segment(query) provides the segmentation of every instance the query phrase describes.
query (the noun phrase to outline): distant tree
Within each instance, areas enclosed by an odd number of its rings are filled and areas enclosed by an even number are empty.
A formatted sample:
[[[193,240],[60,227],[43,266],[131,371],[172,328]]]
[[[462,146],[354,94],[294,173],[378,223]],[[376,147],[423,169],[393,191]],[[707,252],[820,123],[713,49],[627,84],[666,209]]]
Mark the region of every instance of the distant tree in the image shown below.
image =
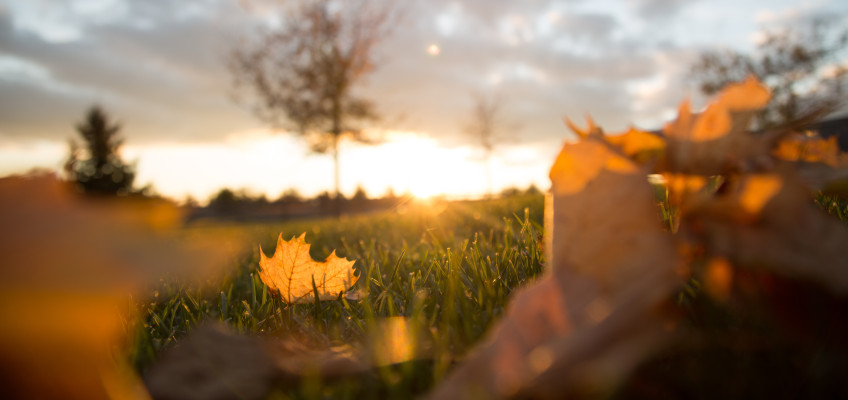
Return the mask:
[[[359,204],[367,202],[369,200],[368,196],[366,192],[362,186],[357,186],[357,188],[354,194],[350,200],[354,203],[359,203]]]
[[[535,184],[531,184],[525,191],[525,195],[534,196],[540,195],[543,193],[542,192]]]
[[[503,134],[508,130],[515,129],[517,127],[508,125],[503,119],[503,102],[501,97],[497,96],[488,96],[478,93],[473,95],[474,103],[470,117],[464,127],[465,132],[474,139],[483,151],[483,156],[482,163],[484,163],[487,195],[493,195],[493,179],[491,167],[491,158],[495,149],[496,142],[503,138]]]
[[[199,206],[198,202],[193,196],[189,195],[187,195],[183,201],[182,203],[183,207],[191,209],[196,208]]]
[[[232,211],[236,207],[240,200],[238,195],[232,190],[228,188],[223,188],[213,195],[209,203],[209,207],[219,211]]]
[[[76,129],[86,145],[82,149],[75,140],[70,139],[70,154],[65,164],[65,171],[69,179],[75,183],[79,189],[86,193],[98,195],[110,195],[129,194],[132,190],[135,173],[132,167],[124,162],[120,156],[119,151],[124,140],[117,135],[121,128],[119,124],[111,122],[105,112],[98,106],[93,106],[87,113],[84,121],[76,125]]]
[[[266,194],[262,193],[250,198],[249,198],[251,203],[255,205],[267,205],[269,202]]]
[[[386,34],[390,11],[383,2],[360,0],[333,1],[329,0],[300,1],[283,14],[278,28],[265,32],[259,42],[236,50],[229,65],[238,92],[247,92],[248,104],[258,118],[273,127],[289,129],[307,138],[314,152],[332,154],[335,167],[334,173],[335,195],[340,198],[339,141],[348,138],[362,142],[368,142],[356,121],[374,121],[377,117],[374,104],[369,100],[358,97],[352,92],[374,69],[372,54],[375,47]]]
[[[500,194],[501,197],[513,197],[518,196],[522,194],[522,190],[521,190],[516,187],[510,187],[502,190]]]
[[[295,188],[290,188],[283,192],[277,201],[286,204],[291,204],[298,203],[302,201],[302,197]]]
[[[769,106],[758,115],[755,122],[760,129],[786,124],[806,125],[840,109],[845,103],[846,77],[848,73],[846,66],[846,46],[848,42],[848,29],[837,29],[833,25],[817,19],[804,26],[788,29],[768,31],[752,55],[730,50],[714,50],[703,53],[692,68],[691,76],[700,86],[700,90],[707,95],[713,95],[729,83],[739,81],[751,75],[755,76],[772,90],[773,98]]]
[[[333,199],[329,193],[325,191],[321,193],[313,199],[318,203],[319,209],[323,211],[330,211],[331,206]]]

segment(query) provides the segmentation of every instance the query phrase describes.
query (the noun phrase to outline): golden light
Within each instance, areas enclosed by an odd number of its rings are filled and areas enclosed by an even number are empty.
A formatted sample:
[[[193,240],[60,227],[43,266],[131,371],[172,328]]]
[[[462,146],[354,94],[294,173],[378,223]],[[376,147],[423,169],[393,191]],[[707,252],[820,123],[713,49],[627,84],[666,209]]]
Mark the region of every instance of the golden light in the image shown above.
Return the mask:
[[[422,181],[420,182],[415,182],[409,189],[410,193],[417,198],[424,200],[429,199],[437,195],[442,194],[442,192],[439,188],[437,182],[431,181]]]
[[[440,48],[439,46],[435,44],[431,44],[427,49],[428,54],[432,56],[436,56],[440,54]]]
[[[374,187],[391,187],[398,193],[409,193],[418,198],[424,199],[445,194],[456,196],[481,194],[485,188],[479,163],[472,159],[475,149],[471,146],[446,147],[439,144],[437,140],[414,132],[393,132],[388,134],[386,143],[374,146],[353,146],[347,151],[348,165],[354,166],[358,171],[349,171],[348,176],[354,176],[354,172],[362,178],[349,178],[354,182],[360,180],[364,185]],[[365,188],[370,192],[378,193],[381,191]]]
[[[139,159],[137,181],[154,182],[157,192],[179,199],[189,194],[201,202],[223,187],[245,188],[255,193],[264,193],[272,199],[292,187],[308,198],[332,188],[333,166],[331,157],[309,155],[309,147],[297,136],[257,130],[234,133],[223,143],[179,144],[161,143],[127,146],[125,153],[128,159]],[[345,142],[340,157],[342,189],[346,196],[351,196],[361,186],[371,198],[381,196],[390,188],[397,195],[408,193],[422,199],[445,195],[454,198],[479,196],[486,192],[485,169],[477,156],[479,149],[472,145],[447,145],[419,131],[389,131],[382,133],[383,142],[374,145]],[[525,187],[531,183],[545,188],[549,168],[547,155],[542,157],[537,149],[531,146],[503,146],[501,155],[506,159],[516,160],[517,164],[505,165],[498,156],[492,160],[492,171],[496,188],[509,186]],[[0,145],[0,155],[8,153]]]

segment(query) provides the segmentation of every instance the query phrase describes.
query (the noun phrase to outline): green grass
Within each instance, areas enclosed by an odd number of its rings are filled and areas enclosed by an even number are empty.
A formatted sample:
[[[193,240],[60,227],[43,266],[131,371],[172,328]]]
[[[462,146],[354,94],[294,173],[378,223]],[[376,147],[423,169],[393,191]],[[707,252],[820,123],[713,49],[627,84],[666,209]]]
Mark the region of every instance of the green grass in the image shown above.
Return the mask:
[[[294,387],[278,387],[268,397],[273,399],[346,398],[409,398],[419,396],[438,383],[501,316],[512,292],[533,280],[544,268],[541,248],[543,196],[525,196],[487,201],[473,202],[404,204],[388,212],[346,217],[263,224],[203,224],[189,229],[220,229],[241,233],[250,248],[235,259],[221,284],[199,288],[167,280],[139,305],[141,322],[131,327],[134,340],[128,354],[134,366],[142,374],[154,365],[161,352],[179,341],[195,327],[207,320],[221,321],[246,335],[293,337],[311,346],[324,347],[345,344],[364,347],[384,318],[405,316],[428,342],[426,358],[375,370],[369,376],[329,383],[309,379]],[[272,253],[280,232],[286,240],[305,231],[314,258],[321,260],[335,249],[339,256],[356,259],[355,268],[361,276],[355,290],[364,294],[360,300],[340,300],[290,306],[271,294],[257,276],[260,244],[267,254]],[[699,282],[693,276],[677,295],[678,305],[701,321],[723,314],[705,306]],[[820,194],[815,200],[823,210],[848,223],[848,201]],[[663,191],[657,190],[658,216],[671,229],[674,210],[668,207]]]
[[[316,346],[366,342],[380,320],[386,317],[405,316],[429,336],[431,350],[426,360],[382,369],[372,377],[323,385],[307,382],[298,387],[277,389],[270,398],[364,398],[385,397],[408,398],[423,393],[444,377],[450,366],[470,349],[503,312],[511,292],[529,282],[542,271],[543,259],[541,248],[543,196],[523,196],[490,201],[443,203],[417,203],[401,205],[392,211],[374,214],[283,223],[231,225],[225,228],[241,232],[251,243],[250,250],[240,255],[221,284],[210,288],[190,287],[179,282],[164,282],[141,306],[141,322],[135,328],[129,356],[134,366],[142,373],[154,363],[161,351],[178,342],[197,325],[208,320],[221,320],[240,332],[253,335],[291,335]],[[257,276],[260,243],[266,254],[272,253],[279,233],[286,239],[305,232],[313,257],[322,261],[334,248],[339,256],[356,259],[355,268],[361,276],[355,287],[365,294],[359,301],[341,300],[290,306],[271,294]]]

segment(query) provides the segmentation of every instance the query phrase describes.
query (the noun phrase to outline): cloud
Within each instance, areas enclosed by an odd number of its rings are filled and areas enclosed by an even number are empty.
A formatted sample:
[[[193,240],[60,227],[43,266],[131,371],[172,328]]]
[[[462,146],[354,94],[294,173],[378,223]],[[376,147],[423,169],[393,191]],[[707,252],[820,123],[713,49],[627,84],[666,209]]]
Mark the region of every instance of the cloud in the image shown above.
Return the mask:
[[[205,1],[205,6],[193,12],[191,7],[182,7],[176,2],[157,0],[153,2],[134,2],[126,16],[110,22],[87,23],[84,19],[79,22],[80,36],[73,40],[61,42],[50,41],[31,29],[18,27],[12,14],[0,14],[0,56],[18,60],[46,73],[41,82],[23,81],[14,85],[15,93],[3,92],[2,96],[52,106],[49,110],[39,107],[18,107],[17,122],[11,125],[6,119],[0,121],[0,129],[5,135],[55,137],[65,135],[53,129],[45,129],[45,120],[62,118],[66,124],[70,123],[64,110],[73,109],[80,115],[85,108],[94,103],[101,103],[108,110],[132,122],[127,128],[144,133],[132,141],[142,141],[176,137],[187,141],[216,140],[235,130],[255,125],[248,113],[238,107],[228,98],[229,78],[225,65],[227,55],[239,36],[243,20],[225,2]],[[55,93],[57,88],[74,88],[75,93]]]
[[[400,6],[403,18],[381,44],[375,57],[377,69],[354,90],[375,101],[384,118],[380,129],[418,132],[442,147],[473,148],[473,139],[461,130],[471,114],[474,93],[502,97],[505,121],[511,122],[503,147],[526,146],[555,151],[569,133],[560,120],[564,115],[579,121],[587,113],[608,131],[618,131],[633,122],[646,129],[657,128],[684,97],[698,95],[685,81],[687,68],[698,50],[721,44],[742,51],[757,23],[786,22],[828,14],[843,19],[848,11],[845,1],[814,2],[801,6],[790,0],[758,0],[754,1],[614,0],[383,0]],[[254,131],[263,127],[249,112],[230,99],[231,79],[226,66],[226,56],[259,28],[280,24],[275,10],[290,3],[273,0],[5,0],[0,16],[0,144],[15,143],[21,151],[34,148],[23,143],[53,143],[52,151],[65,148],[64,140],[76,135],[73,128],[90,105],[98,103],[121,122],[128,149],[144,150],[137,154],[146,179],[156,179],[184,157],[204,158],[216,168],[238,171],[218,180],[232,186],[261,184],[238,175],[248,173],[231,165],[240,164],[277,173],[279,169],[255,165],[246,150],[222,163],[217,151],[225,153],[238,146],[226,138],[234,132]],[[297,138],[289,137],[273,154],[301,154],[306,148]],[[331,170],[325,158],[319,158],[315,168]],[[161,185],[179,187],[182,179],[174,178]],[[441,48],[438,56],[427,53],[433,43]]]
[[[447,142],[463,143],[471,140],[461,132],[462,121],[468,118],[472,105],[472,93],[500,93],[504,99],[506,119],[520,121],[519,139],[527,141],[558,140],[568,135],[561,122],[562,115],[580,116],[590,112],[614,130],[630,124],[630,95],[626,89],[627,80],[650,77],[657,69],[650,47],[615,34],[622,28],[617,18],[596,12],[562,10],[557,2],[531,2],[525,7],[514,2],[498,2],[490,9],[485,2],[468,2],[437,6],[434,1],[419,6],[409,24],[387,43],[385,60],[365,90],[367,94],[384,98],[383,110],[406,115],[407,129],[424,131]],[[441,53],[434,58],[424,51],[431,42],[440,45]]]
[[[681,9],[695,2],[692,0],[635,0],[630,3],[636,10],[638,14],[647,19],[667,19],[675,16]]]
[[[567,134],[560,121],[562,115],[577,116],[588,112],[610,129],[623,128],[648,107],[663,108],[659,103],[639,101],[631,82],[651,79],[669,65],[658,62],[656,42],[637,40],[623,8],[591,8],[592,2],[533,0],[519,2],[504,0],[443,1],[419,0],[402,3],[404,20],[386,37],[377,57],[377,70],[358,91],[376,101],[390,129],[421,131],[445,143],[466,143],[470,140],[460,130],[472,106],[472,93],[502,93],[506,101],[506,119],[519,121],[522,128],[517,134],[523,141],[558,140]],[[226,0],[150,0],[146,1],[102,0],[99,7],[57,7],[49,20],[76,32],[70,40],[55,41],[42,32],[44,27],[27,19],[42,2],[17,1],[0,19],[0,70],[3,58],[18,63],[19,73],[38,71],[40,78],[0,81],[4,103],[16,103],[0,111],[0,134],[7,137],[64,139],[88,106],[98,102],[123,122],[128,143],[179,142],[216,142],[232,132],[260,128],[259,122],[229,98],[231,79],[225,65],[227,53],[258,26],[272,19],[270,2],[255,0],[239,3]],[[666,0],[639,0],[637,8],[652,15],[671,13],[683,6],[678,2]],[[425,51],[430,44],[440,45],[441,53],[435,57]]]

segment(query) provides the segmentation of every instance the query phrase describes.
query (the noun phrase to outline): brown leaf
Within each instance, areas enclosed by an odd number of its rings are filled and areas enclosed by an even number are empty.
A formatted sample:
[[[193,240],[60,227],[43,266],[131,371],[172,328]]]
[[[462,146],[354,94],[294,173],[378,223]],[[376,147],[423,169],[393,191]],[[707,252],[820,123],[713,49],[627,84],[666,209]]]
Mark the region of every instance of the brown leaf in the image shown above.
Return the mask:
[[[626,155],[638,163],[642,164],[653,159],[658,159],[664,154],[666,147],[666,143],[663,138],[655,134],[633,128],[621,134],[605,136],[605,140],[620,149]]]
[[[844,251],[848,238],[848,226],[826,214],[812,202],[808,189],[788,170],[780,173],[760,174],[741,177],[737,182],[731,183],[723,195],[712,201],[694,205],[684,215],[684,226],[706,246],[707,255],[727,258],[734,266],[758,269],[764,268],[790,278],[807,280],[817,283],[840,295],[848,294],[848,254]]]
[[[772,152],[777,158],[788,161],[820,162],[833,167],[845,166],[845,158],[841,154],[837,140],[837,136],[832,136],[826,139],[822,138],[813,132],[808,132],[802,135],[797,133],[783,138]]]
[[[164,277],[186,273],[200,279],[207,279],[208,266],[219,263],[226,256],[224,240],[216,240],[216,248],[190,249],[196,242],[185,240],[185,231],[178,231],[179,213],[177,206],[162,200],[146,199],[92,199],[79,196],[65,183],[50,174],[0,178],[0,249],[0,366],[4,368],[3,385],[8,398],[64,398],[69,399],[146,398],[147,394],[130,368],[114,353],[125,346],[128,323],[132,323],[131,299],[144,299],[152,285]]]
[[[226,326],[218,324],[207,324],[194,329],[191,333],[174,347],[165,352],[151,369],[145,378],[146,385],[154,399],[161,400],[173,399],[192,400],[262,399],[266,396],[277,374],[276,366],[268,351],[257,338],[233,334]]]
[[[196,328],[173,347],[165,351],[145,376],[145,381],[154,399],[196,399],[239,400],[264,399],[273,388],[292,389],[305,381],[316,380],[327,383],[342,379],[376,379],[377,368],[410,361],[422,357],[422,350],[427,348],[420,331],[411,321],[401,317],[375,321],[370,336],[370,341],[359,346],[349,344],[319,347],[308,346],[290,335],[261,337],[236,334],[230,327],[220,323],[207,323]]]
[[[270,289],[278,291],[288,304],[314,302],[314,295],[313,282],[318,292],[319,300],[334,300],[338,298],[339,294],[351,288],[358,279],[353,268],[355,261],[337,257],[334,250],[323,263],[314,261],[309,253],[310,245],[305,242],[305,233],[296,238],[286,241],[282,239],[282,233],[278,238],[277,247],[272,257],[266,257],[260,246],[260,268],[259,275],[262,280]]]
[[[772,134],[752,135],[749,131],[749,126],[755,112],[763,108],[767,103],[770,96],[768,89],[751,76],[745,82],[729,85],[700,115],[692,115],[688,102],[681,104],[677,120],[665,126],[664,131],[668,143],[666,172],[708,175],[714,175],[732,171],[747,171],[757,166],[771,163],[770,149],[776,138]]]
[[[555,397],[569,391],[579,392],[586,386],[603,382],[607,390],[646,354],[652,351],[666,338],[664,318],[656,309],[680,282],[676,272],[680,259],[670,235],[661,228],[656,212],[652,190],[647,181],[645,171],[598,136],[590,136],[573,144],[566,144],[552,167],[552,213],[549,217],[550,257],[550,273],[515,295],[505,317],[492,331],[485,342],[437,389],[431,398],[501,398],[517,395]]]
[[[707,185],[707,178],[700,175],[695,175],[671,173],[663,174],[664,183],[667,190],[667,200],[670,205],[675,206],[679,206],[687,199],[699,192]]]

